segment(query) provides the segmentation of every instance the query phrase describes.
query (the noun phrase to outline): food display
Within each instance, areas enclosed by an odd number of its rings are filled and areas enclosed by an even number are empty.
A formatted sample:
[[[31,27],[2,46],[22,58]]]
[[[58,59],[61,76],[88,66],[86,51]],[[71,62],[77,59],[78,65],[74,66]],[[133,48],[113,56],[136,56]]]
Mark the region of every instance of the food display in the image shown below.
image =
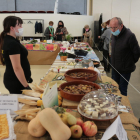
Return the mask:
[[[15,117],[15,120],[25,120],[30,121],[35,118],[37,114],[41,109],[39,108],[35,108],[31,109],[22,109],[14,112],[19,116]]]
[[[79,77],[93,77],[95,75],[92,73],[80,72],[76,72],[74,73],[70,73],[69,75],[76,78]]]
[[[80,85],[75,85],[67,86],[63,89],[64,91],[72,94],[85,94],[90,92],[96,90],[93,86],[89,85],[85,85],[79,84]]]
[[[52,139],[53,140],[68,140],[71,136],[71,132],[68,126],[62,122],[60,118],[56,112],[52,109],[51,108],[47,108],[43,110],[37,115],[39,116],[39,120],[42,125],[49,133]]]
[[[77,64],[74,62],[69,62],[65,64],[71,66],[73,66]]]
[[[30,134],[35,137],[41,137],[41,136],[45,135],[46,131],[46,130],[42,125],[39,120],[38,114],[34,119],[31,120],[28,126],[28,130],[29,134]]]
[[[98,77],[98,73],[96,71],[88,69],[73,69],[68,71],[67,71],[64,76],[65,76],[66,80],[66,81],[70,82],[71,81],[84,80],[88,81],[92,81],[92,82],[96,81]],[[89,74],[86,76],[84,75]],[[79,76],[74,76],[77,75]],[[71,75],[72,73],[72,77]]]
[[[96,92],[92,92],[85,95],[81,100],[80,104],[78,106],[78,112],[83,116],[90,119],[95,120],[107,120],[115,118],[118,114],[117,103],[115,99],[116,98],[113,98],[109,95],[105,93],[101,93],[98,91]]]
[[[75,101],[80,101],[85,94],[93,90],[97,90],[100,89],[100,86],[92,82],[89,82],[87,81],[82,80],[80,81],[66,82],[60,85],[59,89],[60,91],[61,96],[66,99],[68,100]],[[76,88],[78,87],[79,89]]]
[[[48,108],[44,109],[37,114],[36,117],[29,122],[28,129],[29,134],[34,137],[39,138],[45,135],[47,131],[49,134],[52,140],[66,140],[70,138],[70,137],[75,138],[80,138],[84,135],[83,134],[88,137],[92,137],[96,135],[97,131],[97,127],[95,123],[92,121],[88,121],[84,122],[81,118],[76,118],[75,116],[68,112],[66,112],[64,108],[54,106],[56,107],[50,108]]]
[[[0,114],[0,140],[5,139],[9,137],[9,128],[8,124],[7,115],[6,114],[2,114],[1,116]]]

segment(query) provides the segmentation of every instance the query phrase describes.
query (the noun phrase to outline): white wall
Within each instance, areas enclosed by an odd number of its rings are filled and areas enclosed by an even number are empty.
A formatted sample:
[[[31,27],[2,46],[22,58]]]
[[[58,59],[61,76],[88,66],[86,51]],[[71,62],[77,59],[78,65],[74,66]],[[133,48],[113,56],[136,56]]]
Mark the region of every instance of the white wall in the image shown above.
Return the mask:
[[[76,15],[70,15],[54,14],[22,14],[18,13],[14,15],[17,16],[23,19],[44,19],[44,31],[48,25],[49,21],[53,21],[54,23],[54,29],[55,31],[59,20],[61,20],[63,21],[65,26],[70,34],[73,36],[82,36],[82,31],[85,25],[88,24],[91,28],[93,32],[94,23],[94,19],[93,16]],[[42,34],[35,34],[34,24],[23,24],[24,32],[23,36],[42,36]],[[2,23],[5,17],[9,15],[7,14],[0,14],[0,22],[1,20],[0,27],[0,33],[3,30]],[[35,20],[34,23],[36,22]]]
[[[105,22],[110,19],[116,16],[121,18],[124,24],[128,29],[129,27],[131,31],[134,32],[138,40],[138,41],[140,45],[140,0],[93,0],[93,12],[94,20],[99,20],[99,17],[102,12],[103,14],[103,22]]]
[[[111,11],[112,0],[93,0],[93,4],[92,2],[93,6],[93,12],[94,20],[99,20],[99,17],[102,12],[103,14],[103,21],[106,21],[111,18],[111,13],[112,9]]]
[[[0,32],[4,31],[3,30],[3,21],[5,18],[6,17],[11,15],[12,16],[15,14],[0,14]]]
[[[140,0],[132,0],[131,6],[130,21],[130,27],[129,27],[135,34],[139,42],[139,46],[140,44]]]

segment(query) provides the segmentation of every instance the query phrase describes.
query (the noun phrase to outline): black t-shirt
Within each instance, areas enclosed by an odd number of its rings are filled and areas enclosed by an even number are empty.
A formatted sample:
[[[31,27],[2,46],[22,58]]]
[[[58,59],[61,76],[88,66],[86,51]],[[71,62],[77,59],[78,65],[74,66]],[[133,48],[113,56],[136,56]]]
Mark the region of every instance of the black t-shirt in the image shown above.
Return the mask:
[[[25,77],[27,81],[29,80],[31,76],[30,65],[27,58],[28,54],[28,52],[26,48],[21,44],[20,43],[18,40],[13,37],[9,35],[6,35],[4,39],[3,50],[3,56],[6,67],[5,74],[4,76],[5,80],[18,80],[14,72],[11,61],[9,55],[21,54],[20,55],[20,60],[21,66],[24,72]]]

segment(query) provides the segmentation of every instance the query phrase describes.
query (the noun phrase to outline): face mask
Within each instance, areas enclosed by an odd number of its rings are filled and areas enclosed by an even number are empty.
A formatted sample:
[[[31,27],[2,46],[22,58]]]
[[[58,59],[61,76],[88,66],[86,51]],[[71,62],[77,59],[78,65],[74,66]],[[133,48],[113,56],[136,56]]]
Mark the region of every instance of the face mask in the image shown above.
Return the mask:
[[[89,29],[86,29],[87,32]]]
[[[18,36],[22,36],[23,32],[23,28],[19,28],[17,33],[15,30],[15,35]],[[18,34],[18,32],[19,32],[19,33]]]
[[[103,31],[104,29],[105,28],[100,29]]]
[[[120,33],[119,28],[117,31],[113,32],[111,30],[111,32],[114,36],[118,36]]]
[[[53,28],[53,26],[48,26],[51,28]]]
[[[59,25],[59,28],[63,26],[61,25]]]

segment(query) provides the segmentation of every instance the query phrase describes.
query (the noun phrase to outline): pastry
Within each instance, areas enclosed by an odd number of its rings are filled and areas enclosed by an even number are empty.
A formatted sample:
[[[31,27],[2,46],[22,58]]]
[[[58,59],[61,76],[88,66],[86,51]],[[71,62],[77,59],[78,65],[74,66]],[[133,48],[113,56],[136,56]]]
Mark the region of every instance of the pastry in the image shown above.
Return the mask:
[[[93,111],[86,111],[85,114],[89,116],[91,115]]]
[[[95,106],[95,109],[100,109],[100,106]]]
[[[100,116],[103,118],[106,117],[106,113],[104,113]]]
[[[85,108],[87,108],[91,107],[91,105],[87,104]]]
[[[93,111],[92,116],[94,118],[98,118],[98,112],[97,111]]]
[[[82,105],[80,104],[79,103],[79,108],[82,109]]]
[[[91,103],[98,103],[94,100],[92,100]]]
[[[104,105],[105,104],[100,104],[101,109]]]
[[[98,106],[100,104],[98,103],[94,103],[94,105]]]

